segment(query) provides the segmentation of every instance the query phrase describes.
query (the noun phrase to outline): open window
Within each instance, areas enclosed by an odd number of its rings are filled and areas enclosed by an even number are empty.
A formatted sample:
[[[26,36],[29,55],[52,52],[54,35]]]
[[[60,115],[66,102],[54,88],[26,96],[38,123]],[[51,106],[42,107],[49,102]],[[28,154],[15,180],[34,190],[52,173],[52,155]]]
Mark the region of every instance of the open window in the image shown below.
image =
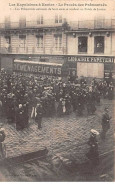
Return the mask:
[[[94,39],[94,53],[104,53],[104,36],[96,36]]]
[[[6,36],[4,37],[5,39],[5,45],[4,45],[8,52],[9,50],[10,52],[11,46],[11,36]]]
[[[81,53],[87,53],[87,37],[78,37],[78,52]]]

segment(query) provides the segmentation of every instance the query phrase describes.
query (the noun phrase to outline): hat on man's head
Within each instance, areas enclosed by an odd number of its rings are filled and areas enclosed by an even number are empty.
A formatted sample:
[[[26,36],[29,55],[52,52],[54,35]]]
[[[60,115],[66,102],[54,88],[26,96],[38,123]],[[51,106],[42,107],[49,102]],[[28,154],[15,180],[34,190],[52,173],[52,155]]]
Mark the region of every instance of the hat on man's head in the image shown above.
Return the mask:
[[[91,129],[91,133],[95,135],[99,135],[99,132],[97,130]]]
[[[5,131],[5,128],[1,127],[3,128],[0,128],[0,131]]]
[[[106,106],[104,110],[107,111],[108,109]]]

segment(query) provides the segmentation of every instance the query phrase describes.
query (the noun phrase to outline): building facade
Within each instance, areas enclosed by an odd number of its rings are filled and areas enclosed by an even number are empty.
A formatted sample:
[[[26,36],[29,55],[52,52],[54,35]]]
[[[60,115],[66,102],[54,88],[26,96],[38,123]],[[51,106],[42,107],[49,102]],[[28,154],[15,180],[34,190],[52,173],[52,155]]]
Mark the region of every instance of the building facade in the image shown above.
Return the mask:
[[[20,57],[24,55],[28,58],[35,59],[43,62],[60,63],[66,67],[72,70],[70,74],[77,75],[78,77],[82,76],[89,77],[103,78],[105,72],[114,72],[114,64],[115,46],[114,42],[115,38],[115,19],[103,19],[105,18],[98,19],[79,21],[71,21],[63,16],[58,14],[49,19],[42,15],[37,16],[35,20],[28,21],[26,17],[24,16],[18,19],[18,21],[12,22],[9,17],[6,17],[0,25],[0,52],[2,56],[1,67],[2,67],[4,63],[3,56],[11,57],[15,58],[15,55]]]

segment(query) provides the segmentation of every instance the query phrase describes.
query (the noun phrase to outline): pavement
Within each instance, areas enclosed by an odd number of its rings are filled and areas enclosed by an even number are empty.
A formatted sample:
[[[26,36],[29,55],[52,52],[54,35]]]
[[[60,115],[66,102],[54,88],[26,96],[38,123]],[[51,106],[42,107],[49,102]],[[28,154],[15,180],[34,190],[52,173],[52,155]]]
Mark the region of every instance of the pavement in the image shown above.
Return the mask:
[[[113,136],[114,132],[114,116],[113,101],[107,100],[101,100],[100,106],[96,106],[97,108],[95,115],[88,116],[86,110],[81,118],[77,114],[72,112],[70,115],[59,117],[55,117],[57,116],[43,118],[42,125],[42,129],[38,129],[37,125],[31,118],[29,124],[29,128],[25,128],[25,129],[21,131],[17,131],[14,124],[9,124],[5,121],[4,125],[6,136],[5,142],[6,148],[6,153],[7,157],[12,157],[30,152],[37,151],[42,147],[47,147],[48,151],[48,159],[43,162],[38,161],[29,164],[28,163],[21,165],[16,168],[2,167],[2,178],[12,181],[50,181],[48,180],[54,181],[72,180],[76,181],[89,180],[93,178],[87,177],[83,177],[82,174],[77,176],[72,176],[68,177],[64,171],[63,164],[67,162],[69,164],[73,161],[77,164],[82,164],[88,160],[85,155],[88,151],[88,147],[87,142],[90,136],[90,129],[95,129],[101,132],[101,117],[106,105],[109,109],[110,116],[112,116],[111,123],[111,127],[107,134],[106,139],[104,143],[98,135],[99,149],[99,154],[102,155],[107,153],[113,150],[114,144]],[[107,174],[107,169],[105,172],[101,169],[99,169],[100,180],[113,180],[112,176],[109,177]],[[41,170],[42,174],[40,174],[40,168],[38,168],[38,164],[42,166]],[[22,171],[22,176],[20,176],[20,170]],[[25,174],[25,170],[28,172]],[[108,164],[108,159],[106,163]],[[102,163],[102,167],[104,166]]]

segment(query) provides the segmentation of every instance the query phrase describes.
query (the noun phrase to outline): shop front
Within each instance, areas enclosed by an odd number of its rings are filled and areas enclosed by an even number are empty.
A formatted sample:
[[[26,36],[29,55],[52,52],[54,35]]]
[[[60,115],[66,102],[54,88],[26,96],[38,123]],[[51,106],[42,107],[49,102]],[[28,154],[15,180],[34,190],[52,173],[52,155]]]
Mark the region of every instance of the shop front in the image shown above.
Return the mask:
[[[74,68],[76,67],[76,75],[79,77],[84,76],[82,77],[91,78],[103,79],[105,75],[106,74],[104,73],[111,72],[111,76],[112,75],[114,74],[114,65],[115,61],[114,57],[96,56],[68,56],[66,60],[68,65],[69,63],[71,67],[71,63]]]
[[[27,72],[28,74],[32,72],[36,74],[43,74],[55,76],[59,76],[67,78],[70,77],[74,80],[76,77],[76,75],[79,79],[81,77],[102,79],[105,77],[108,77],[109,74],[112,77],[114,77],[115,73],[114,74],[115,57],[111,56],[95,56],[75,55],[25,55],[27,56],[21,55],[17,56],[13,55],[9,56],[1,56],[1,68],[3,68],[7,70],[12,69],[12,71],[19,72]],[[20,60],[20,63],[25,60],[28,61],[25,65],[22,63],[22,65],[15,65],[16,63],[15,59]],[[29,62],[29,61],[31,61],[31,66]]]

